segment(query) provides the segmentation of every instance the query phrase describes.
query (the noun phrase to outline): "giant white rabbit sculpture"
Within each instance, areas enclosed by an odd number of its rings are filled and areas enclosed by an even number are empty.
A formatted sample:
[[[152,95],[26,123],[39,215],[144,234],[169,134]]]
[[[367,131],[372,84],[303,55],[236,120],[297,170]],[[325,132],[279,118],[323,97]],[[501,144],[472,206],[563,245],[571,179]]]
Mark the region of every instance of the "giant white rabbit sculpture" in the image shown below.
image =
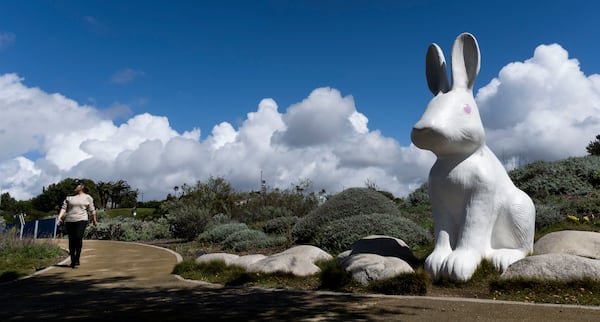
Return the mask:
[[[480,51],[476,40],[470,33],[463,33],[456,38],[452,51],[452,87],[448,82],[445,59],[442,50],[434,43],[429,46],[426,57],[426,75],[429,88],[434,95],[421,118],[414,126],[411,133],[411,140],[419,148],[432,151],[438,157],[429,174],[429,191],[434,223],[435,248],[425,261],[425,268],[436,280],[442,278],[464,281],[470,279],[483,258],[489,259],[499,270],[504,271],[509,265],[526,256],[533,248],[535,217],[535,208],[531,199],[514,185],[502,164],[486,144],[484,129],[473,95],[473,86],[480,67]]]

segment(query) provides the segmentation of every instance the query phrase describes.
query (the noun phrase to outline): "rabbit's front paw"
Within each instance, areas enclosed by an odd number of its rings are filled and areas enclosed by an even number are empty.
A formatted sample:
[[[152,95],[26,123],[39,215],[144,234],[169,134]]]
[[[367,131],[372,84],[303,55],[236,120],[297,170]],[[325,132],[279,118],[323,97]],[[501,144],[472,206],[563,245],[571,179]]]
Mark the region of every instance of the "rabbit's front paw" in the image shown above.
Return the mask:
[[[497,270],[504,272],[508,266],[517,261],[525,257],[526,253],[519,249],[497,249],[491,254],[490,259]]]
[[[443,269],[444,275],[449,278],[462,281],[466,281],[470,279],[474,273],[482,258],[482,255],[478,252],[471,250],[456,250],[450,254],[446,260]]]
[[[451,250],[447,249],[441,250],[437,249],[429,255],[426,259],[425,264],[425,268],[427,272],[429,272],[433,279],[436,280],[440,279],[443,276],[442,271],[444,263],[446,259],[451,252]]]

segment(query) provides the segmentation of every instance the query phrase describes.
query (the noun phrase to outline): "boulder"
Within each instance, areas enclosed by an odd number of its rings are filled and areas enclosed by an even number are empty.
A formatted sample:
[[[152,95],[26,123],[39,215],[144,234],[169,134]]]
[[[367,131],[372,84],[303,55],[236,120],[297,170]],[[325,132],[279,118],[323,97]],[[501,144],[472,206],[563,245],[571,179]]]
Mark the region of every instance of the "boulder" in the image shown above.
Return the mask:
[[[329,260],[333,258],[331,255],[319,248],[314,246],[303,245],[294,247],[280,253],[268,256],[255,262],[247,267],[248,272],[262,272],[266,273],[283,272],[290,273],[299,276],[307,276],[320,272],[320,268],[314,264],[316,261],[323,260]]]
[[[234,254],[222,253],[208,253],[210,254],[205,254],[200,256],[196,258],[195,262],[199,264],[201,263],[205,263],[217,260],[222,260],[224,261],[226,265],[231,265],[232,261],[233,261],[239,258],[239,255]]]
[[[509,266],[501,276],[502,279],[524,278],[525,279],[542,279],[566,281],[571,279],[592,278],[590,279],[600,280],[600,260],[592,259],[574,255],[552,253],[554,254],[547,254],[531,256],[527,257],[516,262]]]
[[[416,259],[405,242],[400,239],[388,236],[376,235],[372,235],[363,238],[353,243],[348,250],[339,254],[337,258],[343,268],[352,275],[353,279],[364,285],[374,281],[393,277],[402,273],[414,273],[414,271],[409,263],[416,263]]]
[[[595,259],[600,259],[600,233],[595,232],[575,231],[566,230],[550,233],[544,236],[537,241],[534,246],[534,254],[538,255],[554,253],[569,254]]]
[[[235,265],[240,266],[246,269],[246,270],[253,264],[260,260],[264,259],[267,256],[260,254],[252,254],[250,255],[246,255],[233,259],[229,265]]]
[[[341,260],[341,264],[344,269],[351,274],[353,279],[364,285],[368,285],[370,282],[390,278],[403,273],[414,273],[414,271],[410,265],[400,258],[366,253],[360,253],[355,255],[347,256]]]
[[[415,264],[417,260],[406,243],[400,239],[388,236],[378,235],[370,235],[355,242],[351,245],[349,250],[339,254],[338,259],[342,259],[347,256],[351,256],[361,254],[373,254],[385,257],[395,257],[401,259],[410,264]]]
[[[329,260],[333,258],[330,254],[315,246],[303,245],[294,247],[280,253],[268,256],[260,254],[255,254],[240,256],[234,254],[222,253],[217,253],[205,254],[196,258],[196,263],[203,263],[218,260],[223,260],[227,266],[234,265],[241,266],[249,272],[261,272],[265,273],[284,272],[291,273],[298,276],[306,276],[314,274],[320,271],[319,267],[315,265],[315,262],[321,260]]]
[[[323,250],[318,247],[309,245],[299,245],[301,246],[296,246],[277,254],[271,255],[272,256],[286,255],[287,256],[300,256],[305,258],[314,262],[321,260],[329,260],[333,258],[330,254]]]

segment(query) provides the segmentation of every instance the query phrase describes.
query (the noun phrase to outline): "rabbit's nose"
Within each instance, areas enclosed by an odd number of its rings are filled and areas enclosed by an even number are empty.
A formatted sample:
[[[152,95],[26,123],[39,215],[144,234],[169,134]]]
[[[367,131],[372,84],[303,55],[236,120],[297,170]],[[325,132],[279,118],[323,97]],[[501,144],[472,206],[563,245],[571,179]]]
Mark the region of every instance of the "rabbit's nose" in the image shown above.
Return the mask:
[[[416,144],[415,145],[419,146],[419,145],[423,139],[429,137],[431,132],[432,132],[432,129],[428,127],[413,127],[412,131],[411,132],[411,141]]]
[[[411,136],[419,136],[426,135],[434,130],[430,127],[424,127],[416,126],[414,127],[413,127],[411,132]]]

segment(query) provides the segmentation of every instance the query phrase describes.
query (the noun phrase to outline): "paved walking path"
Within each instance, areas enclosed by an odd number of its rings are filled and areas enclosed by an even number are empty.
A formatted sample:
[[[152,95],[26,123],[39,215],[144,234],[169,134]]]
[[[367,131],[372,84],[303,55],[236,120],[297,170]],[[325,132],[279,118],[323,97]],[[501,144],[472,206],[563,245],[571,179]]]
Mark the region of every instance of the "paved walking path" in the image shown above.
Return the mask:
[[[523,303],[443,298],[341,294],[328,292],[312,292],[249,288],[228,288],[200,282],[187,281],[171,274],[173,267],[182,258],[177,254],[164,248],[134,243],[85,240],[79,269],[70,269],[68,259],[29,278],[0,285],[0,321],[110,321],[213,321],[217,320],[254,321],[501,321],[597,321],[600,316],[600,308],[551,305],[532,305]],[[60,245],[65,247],[66,240],[59,240]]]

